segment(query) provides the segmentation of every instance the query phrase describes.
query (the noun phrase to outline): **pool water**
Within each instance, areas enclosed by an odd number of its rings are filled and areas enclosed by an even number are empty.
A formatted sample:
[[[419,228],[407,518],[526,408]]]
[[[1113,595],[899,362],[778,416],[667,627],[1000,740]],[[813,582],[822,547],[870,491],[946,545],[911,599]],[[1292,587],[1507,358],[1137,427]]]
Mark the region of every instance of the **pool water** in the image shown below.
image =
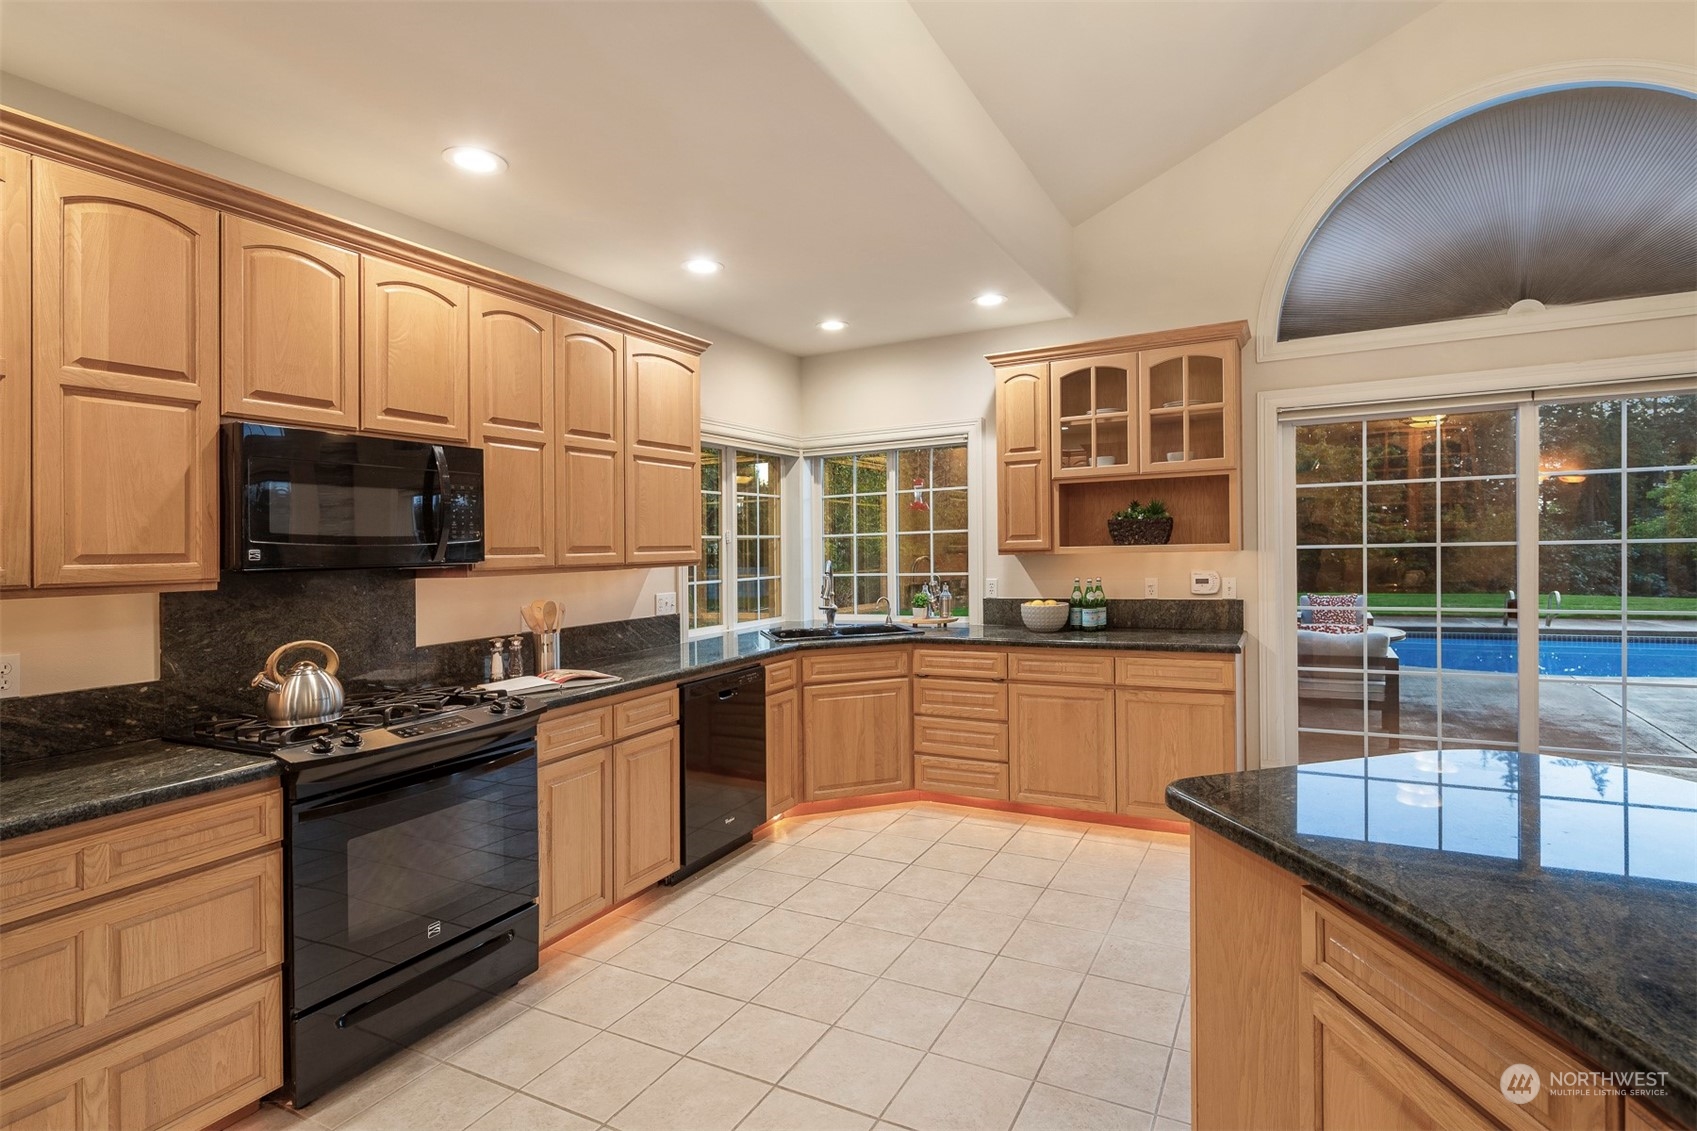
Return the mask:
[[[1619,636],[1544,635],[1540,639],[1539,674],[1593,677],[1620,677],[1622,673],[1622,648]],[[1627,638],[1626,661],[1629,674],[1635,678],[1697,678],[1697,636],[1669,637],[1631,635]],[[1517,641],[1511,634],[1443,633],[1443,669],[1511,673],[1517,671]],[[1415,630],[1393,645],[1403,668],[1437,668],[1437,634]]]

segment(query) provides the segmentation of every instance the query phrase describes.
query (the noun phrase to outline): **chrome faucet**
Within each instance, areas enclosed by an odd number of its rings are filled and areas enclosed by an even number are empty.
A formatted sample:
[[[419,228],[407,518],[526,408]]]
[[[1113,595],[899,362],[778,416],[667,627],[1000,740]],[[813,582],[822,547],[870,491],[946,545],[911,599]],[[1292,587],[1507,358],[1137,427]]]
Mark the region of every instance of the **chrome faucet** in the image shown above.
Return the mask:
[[[878,598],[875,604],[880,604],[884,606],[886,614],[884,624],[890,627],[894,627],[893,613],[890,598],[886,595]]]
[[[834,594],[833,564],[827,559],[824,564],[819,610],[825,614],[825,625],[827,629],[834,630],[838,606]]]

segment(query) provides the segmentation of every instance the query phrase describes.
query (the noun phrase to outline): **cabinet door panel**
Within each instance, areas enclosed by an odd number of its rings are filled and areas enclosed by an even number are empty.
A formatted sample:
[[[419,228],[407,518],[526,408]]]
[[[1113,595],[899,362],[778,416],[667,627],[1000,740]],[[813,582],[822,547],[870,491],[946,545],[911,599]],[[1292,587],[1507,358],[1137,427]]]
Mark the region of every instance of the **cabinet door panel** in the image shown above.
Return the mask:
[[[639,453],[632,455],[627,464],[627,562],[631,564],[692,564],[699,559],[701,509],[699,460],[670,460]]]
[[[541,933],[544,940],[565,934],[613,904],[612,795],[611,748],[602,748],[541,766],[538,777],[541,869],[540,901]]]
[[[626,340],[625,385],[626,496],[625,501],[626,561],[631,564],[692,564],[699,559],[701,510],[699,493],[700,455],[698,357],[632,338]]]
[[[361,418],[364,430],[408,436],[466,442],[470,433],[468,329],[469,289],[462,284],[416,269],[368,256],[362,258],[362,375]]]
[[[1009,686],[1009,743],[1013,799],[1020,802],[1094,811],[1112,811],[1115,801],[1115,757],[1113,693],[1109,688],[1013,684]]]
[[[223,414],[249,420],[272,421],[351,431],[359,427],[358,393],[359,257],[355,252],[254,221],[226,215],[222,232]]]
[[[625,377],[623,335],[558,315],[556,319],[558,388],[558,564],[576,566],[618,565],[625,561],[624,430]]]
[[[1241,347],[1233,339],[1144,351],[1138,358],[1141,468],[1144,472],[1181,472],[1237,468],[1241,409],[1240,378]]]
[[[1230,693],[1208,692],[1122,690],[1117,693],[1117,708],[1119,804],[1121,811],[1173,817],[1164,801],[1166,785],[1179,778],[1237,770],[1237,733],[1234,696]]]
[[[909,789],[912,781],[910,683],[906,678],[857,681],[803,687],[804,766],[808,801]]]
[[[767,792],[767,818],[771,817],[792,807],[801,800],[802,791],[800,753],[801,743],[799,690],[792,688],[767,696],[766,703]]]
[[[669,727],[617,743],[613,748],[614,770],[614,897],[621,901],[675,872],[681,863],[679,735],[676,727]]]
[[[35,581],[39,585],[115,585],[210,580],[216,576],[216,448],[218,356],[217,213],[175,198],[41,159],[34,162],[34,411],[36,444],[34,490]]]
[[[552,435],[555,397],[554,332],[552,313],[481,291],[472,291],[471,336],[473,440],[485,452],[485,561],[476,568],[484,570],[539,568],[554,564],[556,487]]]
[[[0,588],[27,587],[31,579],[31,454],[30,259],[29,158],[21,151],[0,147]]]
[[[997,494],[998,541],[1000,550],[1011,553],[1048,551],[1053,547],[1052,509],[1050,471],[1050,401],[1048,365],[996,369],[998,473]]]

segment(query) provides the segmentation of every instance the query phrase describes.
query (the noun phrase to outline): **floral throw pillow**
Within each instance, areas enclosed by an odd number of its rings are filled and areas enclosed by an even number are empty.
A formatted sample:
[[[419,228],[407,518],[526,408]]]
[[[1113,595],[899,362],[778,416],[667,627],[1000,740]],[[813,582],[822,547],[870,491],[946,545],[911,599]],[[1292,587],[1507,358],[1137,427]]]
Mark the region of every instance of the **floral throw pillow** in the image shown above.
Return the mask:
[[[1352,595],[1309,595],[1309,623],[1303,627],[1315,631],[1331,634],[1345,634],[1360,633],[1364,631],[1362,608],[1358,603],[1358,598]]]

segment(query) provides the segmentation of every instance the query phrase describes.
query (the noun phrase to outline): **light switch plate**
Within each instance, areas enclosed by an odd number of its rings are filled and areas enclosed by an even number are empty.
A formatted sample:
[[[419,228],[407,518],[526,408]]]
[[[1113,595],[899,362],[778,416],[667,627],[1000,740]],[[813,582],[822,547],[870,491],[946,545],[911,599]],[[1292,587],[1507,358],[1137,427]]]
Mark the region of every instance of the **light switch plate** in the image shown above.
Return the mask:
[[[996,598],[999,594],[999,579],[994,577],[985,578],[985,596],[988,598]]]
[[[677,596],[675,592],[656,593],[655,600],[655,616],[676,615],[678,611]]]
[[[0,698],[18,697],[21,693],[21,658],[19,654],[0,654]]]
[[[1237,578],[1228,576],[1223,579],[1222,586],[1222,597],[1229,599],[1235,599],[1237,596]]]

